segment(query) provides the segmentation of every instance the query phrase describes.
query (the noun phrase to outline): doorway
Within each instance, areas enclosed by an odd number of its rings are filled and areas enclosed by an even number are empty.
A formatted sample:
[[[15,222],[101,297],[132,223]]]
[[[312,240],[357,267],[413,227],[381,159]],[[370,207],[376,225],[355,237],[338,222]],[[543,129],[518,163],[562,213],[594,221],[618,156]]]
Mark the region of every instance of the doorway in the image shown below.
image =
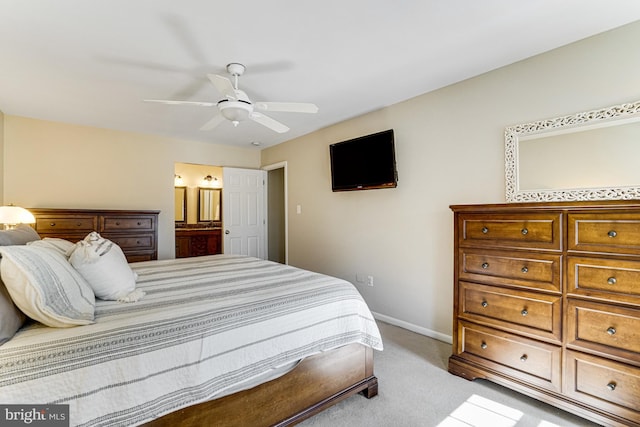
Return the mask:
[[[288,264],[288,232],[287,209],[287,185],[286,162],[276,164],[267,166],[262,169],[267,170],[267,228],[267,259],[276,262],[284,264]]]

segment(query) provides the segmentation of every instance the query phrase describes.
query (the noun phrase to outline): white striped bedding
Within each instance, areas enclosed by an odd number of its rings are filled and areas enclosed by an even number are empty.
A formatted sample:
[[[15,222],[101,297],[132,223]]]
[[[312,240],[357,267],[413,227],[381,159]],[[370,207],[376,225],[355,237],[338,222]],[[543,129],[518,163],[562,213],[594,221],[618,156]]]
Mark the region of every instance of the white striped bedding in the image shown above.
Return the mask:
[[[235,390],[245,382],[310,355],[355,342],[381,350],[382,344],[379,332],[370,311],[353,285],[343,280],[251,257],[216,255],[203,257],[135,263],[130,265],[139,276],[137,286],[147,292],[143,300],[130,304],[96,300],[96,323],[72,328],[51,328],[35,323],[25,327],[12,339],[0,347],[0,402],[27,404],[70,404],[71,425],[92,426],[137,425],[183,407],[224,395],[226,390]]]

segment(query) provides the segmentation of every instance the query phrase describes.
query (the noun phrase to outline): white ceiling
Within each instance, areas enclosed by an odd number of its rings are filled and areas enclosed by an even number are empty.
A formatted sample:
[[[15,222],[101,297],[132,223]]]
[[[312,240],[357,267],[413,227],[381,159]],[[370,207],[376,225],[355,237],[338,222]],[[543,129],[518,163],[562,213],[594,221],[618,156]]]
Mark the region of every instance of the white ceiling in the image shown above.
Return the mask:
[[[433,90],[610,29],[640,19],[640,0],[325,0],[312,2],[301,0],[235,1],[201,0],[0,0],[0,108],[5,114],[247,147],[254,141],[269,146]],[[312,102],[320,108],[317,114],[269,113],[292,129],[281,135],[253,122],[243,122],[235,129],[229,121],[208,132],[198,129],[215,114],[215,107],[177,106],[147,103],[142,99],[168,99],[216,102],[221,98],[206,77],[207,73],[224,74],[228,62],[241,62],[248,68],[239,85],[253,101]]]

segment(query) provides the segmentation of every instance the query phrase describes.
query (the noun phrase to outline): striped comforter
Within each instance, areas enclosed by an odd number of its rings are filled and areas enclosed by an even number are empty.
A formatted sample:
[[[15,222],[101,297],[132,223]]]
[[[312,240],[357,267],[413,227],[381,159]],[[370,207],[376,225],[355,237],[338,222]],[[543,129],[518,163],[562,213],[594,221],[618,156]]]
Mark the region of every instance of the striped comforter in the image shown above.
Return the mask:
[[[378,329],[368,308],[353,285],[343,280],[251,257],[217,255],[204,257],[134,263],[130,265],[139,276],[138,285],[147,295],[137,303],[127,304],[97,300],[95,324],[71,328],[51,328],[35,323],[26,326],[11,340],[0,347],[0,402],[27,404],[70,404],[71,425],[93,426],[136,425],[183,407],[221,396],[261,376],[312,354],[356,342],[381,350],[382,344]]]

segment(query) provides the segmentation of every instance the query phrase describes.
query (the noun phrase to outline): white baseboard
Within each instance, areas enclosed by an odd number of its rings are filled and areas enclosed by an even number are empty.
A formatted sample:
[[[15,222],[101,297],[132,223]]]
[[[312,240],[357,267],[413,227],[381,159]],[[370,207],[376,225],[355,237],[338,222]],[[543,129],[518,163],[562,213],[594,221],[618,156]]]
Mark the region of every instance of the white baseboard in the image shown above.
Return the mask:
[[[409,330],[416,333],[430,337],[449,344],[452,344],[452,336],[444,334],[425,328],[388,316],[378,313],[372,312],[374,318],[379,320],[390,324],[396,326]]]

